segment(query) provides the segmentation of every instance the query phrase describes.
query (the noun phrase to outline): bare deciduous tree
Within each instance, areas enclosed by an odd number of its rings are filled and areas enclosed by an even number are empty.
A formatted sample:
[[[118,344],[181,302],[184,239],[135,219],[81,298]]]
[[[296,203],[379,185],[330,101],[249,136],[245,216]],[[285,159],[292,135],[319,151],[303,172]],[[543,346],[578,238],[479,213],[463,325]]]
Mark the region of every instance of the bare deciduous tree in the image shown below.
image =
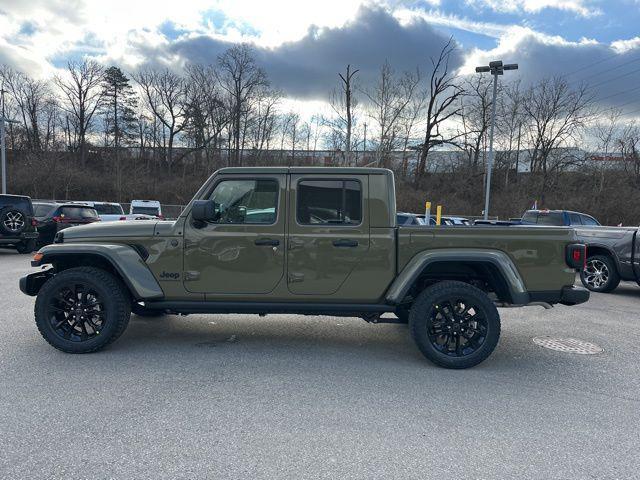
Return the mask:
[[[414,73],[406,72],[398,78],[386,60],[380,71],[377,83],[372,89],[365,89],[364,92],[372,106],[370,116],[377,125],[379,139],[377,153],[377,162],[388,169],[389,165],[389,154],[396,147],[400,137],[400,122],[404,113],[414,96],[420,81],[420,75],[418,71]]]
[[[218,57],[218,68],[215,73],[221,88],[226,94],[230,120],[230,137],[233,143],[232,148],[233,163],[240,166],[241,162],[242,133],[246,130],[242,124],[246,124],[246,117],[254,106],[262,89],[269,86],[269,82],[267,76],[263,69],[257,65],[251,47],[246,44],[240,44],[232,47]]]
[[[564,78],[556,77],[550,80],[545,79],[530,87],[524,97],[522,106],[526,117],[527,129],[530,133],[529,143],[531,148],[530,167],[531,172],[539,171],[545,173],[556,170],[561,166],[558,162],[563,156],[556,156],[552,159],[552,153],[559,148],[572,146],[580,132],[593,117],[597,113],[593,107],[593,96],[584,85],[573,90]]]
[[[165,158],[169,172],[172,168],[174,149],[176,137],[186,127],[187,103],[187,85],[184,78],[166,69],[162,71],[147,70],[139,72],[134,78],[140,87],[147,106],[155,118],[163,126],[161,134],[168,136],[162,143],[164,147],[166,142]]]
[[[333,132],[331,136],[335,142],[342,145],[343,162],[347,165],[352,165],[352,136],[355,120],[355,109],[357,106],[357,100],[353,94],[355,83],[355,76],[359,71],[358,69],[352,70],[351,65],[347,65],[344,75],[339,72],[340,84],[339,91],[334,89],[331,93],[330,98],[330,104],[333,114],[330,118],[325,119],[325,124],[331,128]]]
[[[81,164],[85,165],[87,154],[87,134],[91,128],[94,115],[102,102],[104,91],[101,86],[103,79],[103,68],[96,62],[92,60],[85,60],[81,62],[68,62],[67,67],[66,78],[59,76],[55,76],[55,82],[63,94],[64,99],[63,106],[68,113],[74,127],[77,138]]]
[[[416,183],[420,180],[426,171],[427,159],[430,151],[435,147],[448,144],[454,146],[457,135],[447,135],[444,130],[444,125],[447,120],[457,115],[460,108],[457,101],[463,94],[462,88],[456,84],[456,76],[450,70],[449,62],[455,50],[455,45],[451,37],[440,51],[438,58],[431,58],[432,69],[428,87],[429,97],[427,101],[424,138],[420,151],[416,174]]]

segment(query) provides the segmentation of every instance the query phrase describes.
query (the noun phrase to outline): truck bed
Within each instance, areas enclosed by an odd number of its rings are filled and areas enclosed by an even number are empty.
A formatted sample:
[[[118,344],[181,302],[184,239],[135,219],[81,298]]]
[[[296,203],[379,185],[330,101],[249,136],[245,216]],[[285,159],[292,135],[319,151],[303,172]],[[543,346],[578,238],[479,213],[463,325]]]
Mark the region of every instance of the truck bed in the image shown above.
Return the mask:
[[[571,227],[520,226],[516,225],[506,226],[468,226],[402,227],[398,227],[398,271],[402,270],[415,254],[426,249],[469,248],[486,248],[502,251],[510,257],[524,281],[527,291],[547,291],[574,284],[575,272],[565,264],[565,249],[566,245],[576,242],[576,233]]]

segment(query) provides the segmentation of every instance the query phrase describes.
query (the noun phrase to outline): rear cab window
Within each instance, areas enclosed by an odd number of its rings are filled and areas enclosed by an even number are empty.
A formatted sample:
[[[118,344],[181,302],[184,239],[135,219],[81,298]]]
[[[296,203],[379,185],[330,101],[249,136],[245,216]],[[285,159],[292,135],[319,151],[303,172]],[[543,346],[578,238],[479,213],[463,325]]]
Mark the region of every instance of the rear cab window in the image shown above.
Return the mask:
[[[362,187],[360,182],[356,180],[338,179],[305,180],[298,181],[297,192],[297,205],[296,214],[297,222],[301,225],[344,225],[353,226],[362,224]]]
[[[563,214],[558,212],[539,212],[537,222],[538,225],[555,226],[564,226],[564,221]]]
[[[532,224],[536,224],[537,222],[538,216],[538,212],[527,211],[521,218],[522,223]]]
[[[529,211],[524,214],[522,218],[522,224],[533,224],[549,226],[564,226],[565,224],[562,212],[540,211]]]

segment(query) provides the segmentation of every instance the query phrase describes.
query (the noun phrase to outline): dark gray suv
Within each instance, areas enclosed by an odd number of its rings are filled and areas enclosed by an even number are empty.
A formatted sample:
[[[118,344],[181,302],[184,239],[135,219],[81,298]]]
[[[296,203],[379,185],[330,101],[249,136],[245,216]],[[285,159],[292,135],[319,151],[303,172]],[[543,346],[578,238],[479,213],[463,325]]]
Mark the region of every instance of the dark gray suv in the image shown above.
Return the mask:
[[[36,242],[38,237],[38,233],[35,224],[32,201],[29,196],[9,195],[0,195],[0,247],[9,248],[14,248],[20,253],[31,253],[36,247]]]

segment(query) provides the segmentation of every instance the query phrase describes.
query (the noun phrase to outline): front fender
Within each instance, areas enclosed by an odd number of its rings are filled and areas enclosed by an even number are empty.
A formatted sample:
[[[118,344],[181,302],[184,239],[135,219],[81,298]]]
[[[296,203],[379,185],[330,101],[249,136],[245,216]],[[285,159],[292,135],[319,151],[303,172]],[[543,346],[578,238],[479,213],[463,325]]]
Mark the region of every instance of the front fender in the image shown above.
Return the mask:
[[[530,299],[524,283],[516,267],[510,257],[505,253],[499,250],[481,249],[439,249],[420,252],[413,257],[391,285],[386,294],[386,302],[397,305],[402,302],[412,286],[422,273],[435,263],[444,261],[478,263],[488,263],[495,267],[501,274],[507,286],[513,304],[522,305],[529,303]]]
[[[58,260],[70,260],[74,266],[83,266],[83,258],[97,257],[108,262],[117,272],[136,300],[156,300],[164,298],[164,293],[151,271],[135,249],[131,246],[120,244],[95,244],[69,243],[67,244],[54,244],[43,247],[38,253],[43,255],[38,260],[32,262],[32,266],[37,266],[54,263]]]

